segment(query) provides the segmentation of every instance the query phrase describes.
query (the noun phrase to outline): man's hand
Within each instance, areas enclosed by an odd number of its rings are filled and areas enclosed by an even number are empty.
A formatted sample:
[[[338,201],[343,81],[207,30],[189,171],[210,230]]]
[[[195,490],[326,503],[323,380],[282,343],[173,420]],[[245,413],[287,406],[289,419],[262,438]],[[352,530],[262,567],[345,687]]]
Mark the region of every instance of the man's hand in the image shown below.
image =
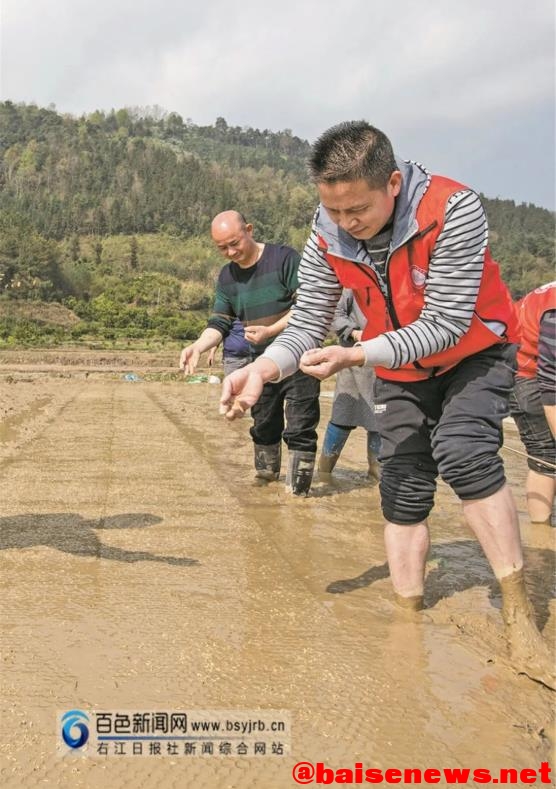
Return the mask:
[[[214,364],[217,347],[215,345],[209,352],[207,356],[207,365],[211,368]]]
[[[232,420],[243,417],[244,413],[257,402],[262,392],[265,381],[253,363],[235,371],[225,378],[223,382],[220,404],[220,414],[225,415],[227,419]]]
[[[245,327],[244,331],[246,340],[253,345],[259,345],[263,344],[270,339],[273,335],[267,326],[259,325],[251,325]]]
[[[180,357],[179,367],[186,375],[194,373],[199,361],[200,355],[201,355],[195,343],[191,344],[193,345],[188,346],[182,350]]]
[[[344,348],[340,346],[330,346],[320,349],[315,349],[307,351],[302,355],[300,362],[300,368],[303,372],[320,380],[324,380],[338,371],[347,367],[356,366],[363,366],[365,359],[364,354],[362,349],[359,345],[352,348]]]
[[[351,339],[352,339],[356,342],[361,342],[363,333],[362,330],[360,330],[354,329],[351,333]]]

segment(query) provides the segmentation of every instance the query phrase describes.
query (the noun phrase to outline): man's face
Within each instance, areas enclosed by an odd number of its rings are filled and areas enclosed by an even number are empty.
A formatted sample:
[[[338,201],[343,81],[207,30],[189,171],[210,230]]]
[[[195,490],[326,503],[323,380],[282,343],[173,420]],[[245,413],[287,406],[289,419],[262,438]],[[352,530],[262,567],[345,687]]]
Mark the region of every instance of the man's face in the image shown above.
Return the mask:
[[[252,236],[253,228],[251,224],[244,225],[227,223],[212,228],[212,237],[221,254],[226,258],[235,262],[239,265],[251,265],[253,262],[253,258],[256,253],[256,244]]]
[[[393,214],[395,206],[395,198],[400,193],[401,179],[400,171],[395,171],[391,176],[387,185],[382,189],[372,189],[365,179],[361,179],[354,181],[343,181],[332,183],[318,183],[318,189],[321,201],[331,220],[358,240],[368,240],[377,234],[389,221]]]

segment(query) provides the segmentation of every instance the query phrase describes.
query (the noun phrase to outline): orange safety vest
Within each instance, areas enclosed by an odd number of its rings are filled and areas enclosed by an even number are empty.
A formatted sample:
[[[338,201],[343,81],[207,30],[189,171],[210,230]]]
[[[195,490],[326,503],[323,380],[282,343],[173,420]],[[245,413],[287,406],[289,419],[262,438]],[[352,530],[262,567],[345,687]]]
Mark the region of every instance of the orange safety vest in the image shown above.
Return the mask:
[[[556,310],[556,282],[552,282],[536,289],[525,296],[517,303],[518,317],[522,335],[521,344],[517,354],[518,376],[532,378],[536,376],[538,364],[538,351],[540,328],[541,321],[545,313],[551,310]]]
[[[430,259],[437,239],[442,230],[446,204],[450,196],[465,187],[443,176],[432,176],[429,187],[421,199],[416,212],[418,230],[409,240],[393,252],[386,263],[387,298],[384,297],[374,272],[365,264],[330,254],[325,240],[319,236],[319,245],[342,285],[353,290],[356,299],[367,320],[362,340],[371,339],[381,334],[399,329],[416,321],[424,308],[424,295]],[[474,313],[468,331],[453,347],[394,369],[377,366],[375,370],[378,377],[388,380],[409,381],[423,380],[447,371],[465,358],[498,343],[517,342],[519,338],[516,311],[509,292],[500,275],[498,264],[493,261],[487,247],[485,254],[483,273]],[[483,321],[498,321],[506,327],[505,335],[499,337]]]

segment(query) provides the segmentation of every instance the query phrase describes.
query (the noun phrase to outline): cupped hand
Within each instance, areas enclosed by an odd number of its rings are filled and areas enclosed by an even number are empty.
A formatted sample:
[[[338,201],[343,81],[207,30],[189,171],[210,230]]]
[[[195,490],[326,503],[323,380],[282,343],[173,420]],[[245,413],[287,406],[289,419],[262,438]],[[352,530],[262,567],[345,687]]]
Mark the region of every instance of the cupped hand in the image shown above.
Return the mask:
[[[246,411],[257,402],[263,390],[264,382],[262,375],[254,369],[252,363],[232,373],[224,379],[222,389],[219,413],[230,420],[243,417]]]
[[[260,345],[266,342],[270,337],[269,331],[267,326],[259,325],[251,325],[245,327],[244,331],[246,340],[254,345]]]
[[[354,349],[337,346],[328,346],[323,348],[306,351],[302,356],[300,362],[300,368],[303,372],[320,380],[324,380],[345,367],[354,366],[360,364],[359,353],[353,354]]]

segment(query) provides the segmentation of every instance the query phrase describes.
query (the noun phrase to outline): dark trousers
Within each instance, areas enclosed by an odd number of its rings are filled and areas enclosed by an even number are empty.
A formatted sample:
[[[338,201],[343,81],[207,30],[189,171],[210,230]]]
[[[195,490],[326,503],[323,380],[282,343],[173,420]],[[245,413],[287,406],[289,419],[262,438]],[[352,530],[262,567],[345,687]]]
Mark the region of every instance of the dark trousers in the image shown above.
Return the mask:
[[[556,462],[556,443],[546,418],[540,392],[536,378],[531,379],[518,376],[515,381],[514,389],[510,399],[510,412],[515,421],[519,431],[521,439],[529,455],[528,462],[528,467],[537,473],[548,476],[554,476],[554,466]],[[549,466],[536,462],[533,458],[547,461]]]
[[[502,422],[509,412],[508,403],[514,380],[516,345],[497,345],[469,357],[444,374],[424,381],[403,383],[377,379],[375,383],[375,406],[381,438],[380,460],[382,473],[380,485],[383,512],[386,519],[394,523],[411,525],[426,519],[433,505],[438,473],[462,500],[487,498],[502,487],[505,481],[503,463],[498,453],[503,441]]]
[[[320,382],[315,378],[298,371],[295,374],[277,383],[268,383],[264,385],[262,394],[258,401],[250,410],[254,423],[249,432],[255,444],[262,445],[270,445],[279,443],[283,437],[288,449],[311,452],[316,452],[317,444],[317,428],[320,417],[320,406],[319,402]]]

